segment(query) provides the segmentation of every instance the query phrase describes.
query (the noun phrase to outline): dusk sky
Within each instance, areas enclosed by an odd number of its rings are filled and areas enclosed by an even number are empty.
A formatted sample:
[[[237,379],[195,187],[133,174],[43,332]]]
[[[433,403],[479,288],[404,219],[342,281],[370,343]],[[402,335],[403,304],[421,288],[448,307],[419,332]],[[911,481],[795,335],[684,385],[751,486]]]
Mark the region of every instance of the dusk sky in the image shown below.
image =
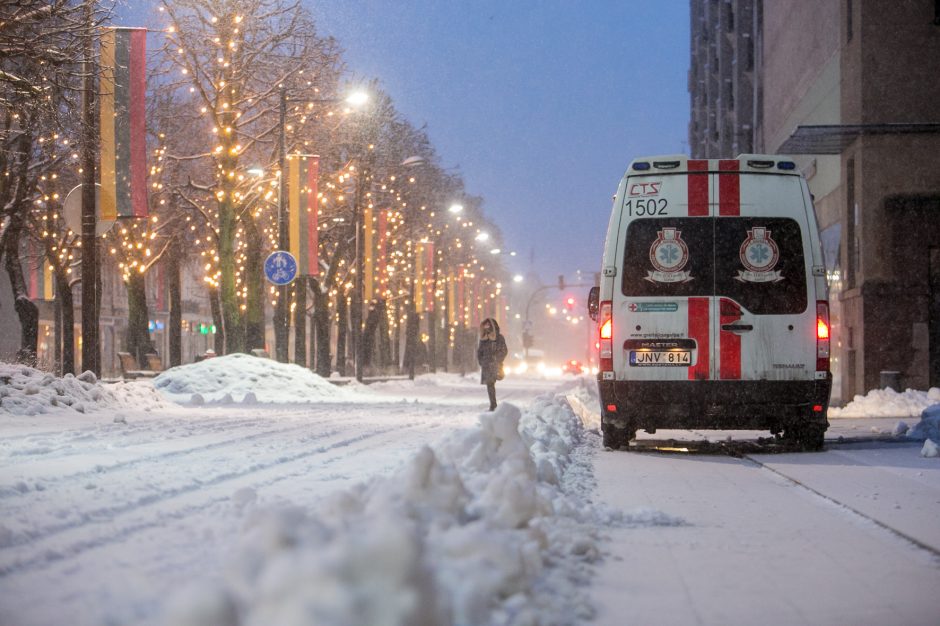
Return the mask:
[[[556,275],[598,271],[612,195],[629,161],[638,155],[686,152],[689,99],[686,84],[689,61],[689,6],[686,0],[668,0],[653,3],[630,0],[598,0],[579,2],[560,0],[472,0],[460,1],[420,0],[304,0],[317,19],[322,34],[334,36],[344,49],[348,68],[356,77],[378,78],[399,109],[416,127],[425,124],[446,168],[458,167],[470,193],[484,197],[486,214],[503,230],[505,249],[517,251],[518,257],[506,259],[510,272],[536,271],[544,282],[554,282]],[[133,14],[146,15],[135,1]]]

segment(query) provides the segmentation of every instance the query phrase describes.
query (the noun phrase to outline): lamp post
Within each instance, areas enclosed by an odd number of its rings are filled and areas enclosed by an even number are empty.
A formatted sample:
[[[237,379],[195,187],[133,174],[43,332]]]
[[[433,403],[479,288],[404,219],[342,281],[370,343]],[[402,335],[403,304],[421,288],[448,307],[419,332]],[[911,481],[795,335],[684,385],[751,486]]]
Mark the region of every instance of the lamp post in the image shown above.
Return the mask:
[[[278,188],[278,248],[285,251],[290,248],[286,183],[286,160],[287,156],[286,137],[286,116],[288,100],[285,85],[281,84],[279,88],[279,123],[278,156],[279,179]],[[278,298],[274,313],[275,347],[275,356],[278,361],[285,363],[289,360],[290,315],[288,300],[288,285],[279,285],[278,290]],[[301,98],[296,101],[311,103],[335,103],[343,100],[352,106],[359,106],[368,101],[368,95],[364,92],[354,92],[345,99],[337,98],[311,99]],[[359,248],[359,233],[357,228],[356,244],[357,256]],[[359,366],[357,357],[357,371]]]
[[[279,127],[278,160],[279,175],[278,188],[278,247],[282,250],[289,250],[289,234],[286,195],[286,178],[285,174],[286,166],[286,116],[287,100],[285,86],[281,85],[279,91]],[[289,318],[288,305],[288,290],[287,285],[278,285],[278,297],[274,314],[275,346],[275,353],[277,361],[284,363],[288,362]]]

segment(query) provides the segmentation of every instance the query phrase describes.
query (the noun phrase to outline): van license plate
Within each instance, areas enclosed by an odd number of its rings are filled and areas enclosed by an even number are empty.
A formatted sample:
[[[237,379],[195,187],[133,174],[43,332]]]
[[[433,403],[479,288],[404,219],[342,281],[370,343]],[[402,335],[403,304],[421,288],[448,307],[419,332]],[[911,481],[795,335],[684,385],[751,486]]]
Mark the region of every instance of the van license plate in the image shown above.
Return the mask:
[[[692,364],[691,351],[630,351],[630,366],[676,366],[687,367]]]

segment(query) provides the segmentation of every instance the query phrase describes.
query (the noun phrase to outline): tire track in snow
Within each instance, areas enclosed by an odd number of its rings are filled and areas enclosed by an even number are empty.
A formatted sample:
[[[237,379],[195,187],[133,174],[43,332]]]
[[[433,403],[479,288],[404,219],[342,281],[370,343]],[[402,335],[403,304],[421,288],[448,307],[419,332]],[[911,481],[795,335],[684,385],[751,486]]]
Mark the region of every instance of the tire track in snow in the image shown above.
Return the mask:
[[[74,480],[82,480],[91,477],[105,477],[108,473],[118,470],[126,470],[140,465],[222,448],[289,433],[295,431],[305,431],[310,429],[314,424],[302,424],[286,428],[257,432],[246,436],[234,437],[226,440],[216,441],[202,445],[119,461],[105,466],[100,465],[71,474],[58,476],[51,479],[44,479],[42,483],[45,491]],[[17,496],[22,496],[28,493],[19,491],[14,488],[8,488],[0,491],[0,501]],[[334,425],[337,420],[330,422],[316,422],[317,425]],[[267,421],[258,420],[252,423],[260,424]],[[183,436],[178,439],[185,440],[189,437]]]
[[[270,463],[257,463],[240,472],[228,472],[215,476],[212,480],[168,490],[154,496],[114,507],[104,507],[92,513],[98,515],[98,519],[90,519],[87,513],[78,524],[65,524],[30,537],[28,542],[18,543],[0,552],[0,579],[30,569],[77,556],[86,551],[122,541],[143,530],[162,526],[169,520],[182,519],[232,498],[227,483],[273,468],[333,452],[341,451],[348,456],[348,447],[363,442],[369,442],[388,433],[408,431],[428,423],[420,421],[365,432],[357,431],[357,435],[288,456],[281,455]],[[138,511],[143,508],[148,508],[147,519],[136,523],[126,524],[111,532],[106,528],[102,528],[103,533],[93,538],[63,539],[61,535],[85,531],[90,526],[104,526],[115,522],[115,517]],[[155,515],[151,514],[150,507],[165,504],[174,499],[199,494],[199,503]],[[308,474],[309,466],[256,483],[257,487]],[[226,494],[207,499],[202,495],[213,489],[221,489],[225,485]],[[21,551],[28,548],[30,553],[21,559],[10,553],[10,558],[4,558],[6,551]],[[68,544],[60,548],[49,546],[43,547],[37,544],[53,542],[58,539]],[[321,465],[335,462],[335,458],[321,458]],[[377,447],[383,443],[379,441],[373,447]]]
[[[780,477],[815,496],[883,529],[923,550],[927,551],[936,557],[940,558],[940,549],[924,542],[888,524],[881,520],[854,507],[831,494],[825,493],[796,478],[749,455],[744,455],[742,458],[747,460],[767,471],[771,472]]]

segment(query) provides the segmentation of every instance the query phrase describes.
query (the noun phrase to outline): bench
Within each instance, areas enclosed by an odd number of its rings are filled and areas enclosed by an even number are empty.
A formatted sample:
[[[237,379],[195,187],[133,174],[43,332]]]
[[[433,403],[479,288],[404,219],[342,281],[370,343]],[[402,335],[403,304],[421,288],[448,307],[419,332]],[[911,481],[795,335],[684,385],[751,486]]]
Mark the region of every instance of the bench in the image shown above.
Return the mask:
[[[157,376],[159,372],[148,369],[146,370],[140,369],[134,356],[127,352],[117,352],[121,366],[123,379],[132,380],[139,378],[149,378]]]

